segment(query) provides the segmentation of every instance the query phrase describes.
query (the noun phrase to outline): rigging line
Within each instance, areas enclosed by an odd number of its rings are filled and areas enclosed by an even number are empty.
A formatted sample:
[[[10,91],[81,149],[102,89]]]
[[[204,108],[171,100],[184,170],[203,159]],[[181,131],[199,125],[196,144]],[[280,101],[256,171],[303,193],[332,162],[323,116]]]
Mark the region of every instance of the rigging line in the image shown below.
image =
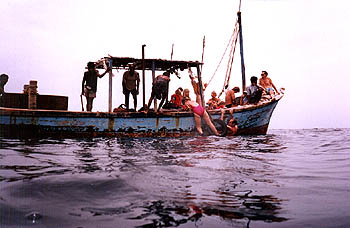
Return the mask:
[[[227,67],[225,78],[225,80],[222,91],[220,93],[218,96],[219,97],[221,96],[225,89],[229,84],[232,68],[233,61],[234,57],[234,54],[236,49],[238,37],[238,34],[235,39],[232,42],[231,46],[232,46],[229,58],[229,61]]]
[[[208,85],[209,85],[217,72],[221,64],[223,59],[226,54],[227,50],[230,45],[232,41],[231,41],[236,33],[235,31],[238,23],[238,19],[235,24],[235,29],[229,40],[224,52],[215,71],[214,72],[209,81],[207,84]]]
[[[226,70],[224,82],[223,88],[219,96],[221,96],[222,92],[223,93],[226,86],[227,82],[229,67],[231,63],[232,58],[230,57],[232,57],[233,43],[234,40],[232,40],[230,53],[229,53],[227,65]]]
[[[234,48],[234,44],[235,38],[233,41],[232,39],[231,48],[228,61],[226,70],[225,79],[225,83],[226,83],[228,75],[230,64],[232,64],[231,60],[232,61],[233,50]],[[237,39],[237,36],[236,37]]]
[[[230,68],[228,77],[227,82],[227,86],[229,83],[231,74],[233,61],[234,59],[234,55],[236,48],[237,44],[237,40],[239,39],[236,38],[233,52],[232,57]]]
[[[228,60],[226,71],[224,83],[224,88],[228,83],[229,73],[229,69],[233,62],[232,62],[233,60],[232,55],[234,55],[235,46],[238,38],[238,33],[239,31],[237,27],[235,30],[236,33],[234,34],[236,35],[234,39],[232,40],[230,54]]]
[[[203,44],[202,55],[202,59],[201,72],[202,74],[202,70],[204,58],[205,42],[205,35],[203,38]]]

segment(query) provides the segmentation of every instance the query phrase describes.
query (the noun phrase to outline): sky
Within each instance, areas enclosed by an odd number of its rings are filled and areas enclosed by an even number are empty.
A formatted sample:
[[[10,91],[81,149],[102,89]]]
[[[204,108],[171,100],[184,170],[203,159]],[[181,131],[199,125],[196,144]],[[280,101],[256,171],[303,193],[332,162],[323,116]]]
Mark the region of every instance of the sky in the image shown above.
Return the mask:
[[[82,77],[87,63],[108,56],[141,58],[141,46],[145,44],[145,58],[170,59],[172,44],[174,44],[173,60],[202,61],[202,39],[205,35],[203,82],[208,82],[219,63],[233,30],[239,5],[239,0],[204,1],[196,0],[180,0],[176,1],[158,0],[132,0],[128,1],[108,0],[76,0],[72,1],[56,0],[0,0],[0,74],[5,73],[10,77],[5,87],[6,92],[20,93],[30,80],[38,80],[38,94],[69,96],[68,110],[81,111],[80,97]],[[350,74],[346,71],[350,58],[350,2],[346,0],[242,0],[241,10],[242,14],[244,53],[247,83],[252,75],[260,77],[261,70],[266,70],[277,88],[285,87],[285,94],[273,113],[269,128],[281,129],[320,128],[350,128],[350,106],[347,82]],[[108,111],[108,75],[98,81],[97,97],[94,101],[93,111]],[[123,70],[113,70],[113,109],[124,102],[121,86]],[[222,91],[227,63],[225,59],[205,93],[207,99],[212,91]],[[170,95],[178,87],[191,88],[187,72],[183,70],[181,80],[173,76],[170,83]],[[234,66],[229,87],[241,86],[239,52],[236,51]],[[151,72],[146,74],[146,104],[149,98],[151,87]],[[139,94],[137,107],[141,107],[143,98]]]

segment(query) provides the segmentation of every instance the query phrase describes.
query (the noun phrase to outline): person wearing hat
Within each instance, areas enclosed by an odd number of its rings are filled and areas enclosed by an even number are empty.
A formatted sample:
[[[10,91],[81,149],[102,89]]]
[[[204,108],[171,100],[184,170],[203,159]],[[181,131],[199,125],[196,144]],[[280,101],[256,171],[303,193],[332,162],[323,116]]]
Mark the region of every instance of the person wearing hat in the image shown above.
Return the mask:
[[[87,111],[91,111],[93,106],[93,100],[96,96],[97,86],[97,78],[102,78],[109,70],[108,68],[104,73],[100,75],[98,71],[95,67],[95,66],[94,62],[90,62],[87,64],[88,70],[89,71],[84,72],[84,76],[82,82],[82,90],[81,95],[85,95],[87,101],[86,108]]]
[[[124,71],[122,82],[123,89],[123,93],[125,96],[125,104],[127,109],[129,109],[129,97],[130,93],[132,94],[134,102],[134,110],[136,110],[137,104],[137,96],[139,93],[139,86],[140,82],[139,73],[135,71],[135,65],[132,63],[131,63],[127,66],[129,66],[129,70],[125,72]]]

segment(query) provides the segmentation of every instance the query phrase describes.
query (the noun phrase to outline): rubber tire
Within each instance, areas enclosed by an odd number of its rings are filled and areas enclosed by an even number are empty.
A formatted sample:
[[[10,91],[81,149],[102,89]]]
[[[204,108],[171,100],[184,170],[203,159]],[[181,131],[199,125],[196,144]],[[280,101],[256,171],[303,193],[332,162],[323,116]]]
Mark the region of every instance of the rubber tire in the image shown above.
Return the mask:
[[[221,137],[226,136],[227,132],[227,126],[225,122],[220,119],[213,119],[212,121],[215,127],[220,135]],[[212,135],[214,134],[211,130],[207,124],[203,124],[202,122],[203,126],[204,135]]]
[[[225,122],[223,120],[219,119],[213,119],[213,123],[215,127],[220,135],[220,136],[224,137],[222,136],[226,136],[227,132],[227,126]]]

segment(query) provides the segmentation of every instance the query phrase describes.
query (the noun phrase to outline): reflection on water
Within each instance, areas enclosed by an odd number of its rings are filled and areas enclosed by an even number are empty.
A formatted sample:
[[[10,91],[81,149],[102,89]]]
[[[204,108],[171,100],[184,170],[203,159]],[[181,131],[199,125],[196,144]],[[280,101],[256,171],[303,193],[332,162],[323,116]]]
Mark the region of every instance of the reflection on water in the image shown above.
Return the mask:
[[[328,167],[330,158],[323,153],[324,148],[334,149],[341,155],[337,161],[342,173],[349,173],[349,169],[341,164],[349,164],[349,159],[336,142],[340,140],[336,138],[328,139],[322,138],[322,144],[319,143],[322,132],[289,131],[285,130],[264,136],[243,136],[227,138],[212,137],[127,139],[123,138],[69,139],[64,140],[48,139],[25,140],[1,139],[0,168],[0,227],[22,227],[32,225],[39,227],[50,227],[54,224],[58,227],[211,227],[275,227],[301,225],[305,219],[314,227],[307,219],[312,218],[312,204],[302,205],[308,200],[303,197],[316,191],[310,181],[315,185],[321,185],[339,175],[334,168],[331,173],[324,169],[319,171],[319,166],[323,164]],[[341,178],[334,184],[340,192],[350,178]],[[312,166],[306,161],[319,160],[318,166]],[[317,213],[327,215],[326,210],[319,209]],[[344,218],[340,216],[339,223],[344,225]],[[343,148],[350,148],[348,143],[342,144]],[[343,131],[338,137],[346,138]],[[312,194],[313,199],[318,199],[318,195]],[[305,137],[313,138],[305,143]],[[350,208],[345,206],[344,211]],[[333,196],[333,200],[339,200]]]

